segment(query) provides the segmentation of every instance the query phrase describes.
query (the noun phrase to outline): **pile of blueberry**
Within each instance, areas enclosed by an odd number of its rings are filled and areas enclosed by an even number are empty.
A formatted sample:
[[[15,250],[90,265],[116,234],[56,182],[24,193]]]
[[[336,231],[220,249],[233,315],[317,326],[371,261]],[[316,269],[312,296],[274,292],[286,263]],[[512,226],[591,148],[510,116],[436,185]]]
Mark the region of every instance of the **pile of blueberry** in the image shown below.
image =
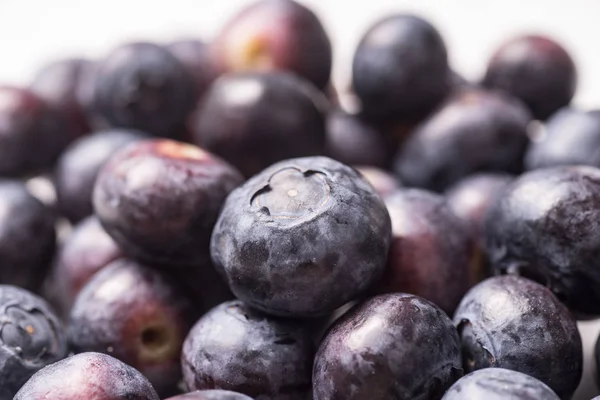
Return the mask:
[[[260,0],[237,13],[210,45],[191,39],[163,45],[139,42],[122,45],[100,60],[68,59],[44,67],[28,88],[0,87],[0,299],[0,400],[245,400],[570,400],[582,378],[583,350],[576,320],[600,316],[600,112],[570,108],[576,85],[576,67],[567,52],[553,40],[539,36],[519,36],[497,50],[480,82],[467,82],[450,68],[444,39],[430,23],[415,15],[397,14],[378,21],[365,33],[354,55],[351,93],[336,92],[330,83],[333,47],[316,14],[293,0]],[[50,193],[38,191],[42,176],[52,183]]]

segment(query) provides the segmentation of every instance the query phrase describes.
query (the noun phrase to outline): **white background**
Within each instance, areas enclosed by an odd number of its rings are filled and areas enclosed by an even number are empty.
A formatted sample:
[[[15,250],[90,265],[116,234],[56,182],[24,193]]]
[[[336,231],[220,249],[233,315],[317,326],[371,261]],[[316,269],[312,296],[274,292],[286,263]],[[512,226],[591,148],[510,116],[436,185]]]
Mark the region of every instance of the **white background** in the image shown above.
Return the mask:
[[[453,67],[468,78],[478,80],[492,51],[504,40],[514,35],[524,33],[544,33],[556,38],[570,51],[578,66],[579,82],[575,104],[584,107],[600,107],[600,0],[411,0],[305,0],[319,15],[331,37],[335,51],[334,81],[338,87],[345,87],[354,48],[361,35],[373,21],[391,12],[411,12],[420,14],[434,23],[446,39]],[[247,1],[236,0],[0,0],[0,84],[27,85],[38,67],[55,58],[74,56],[100,57],[118,43],[131,40],[147,40],[163,42],[184,37],[198,37],[211,40],[225,20]],[[598,322],[581,323],[589,364],[592,344],[600,327]],[[589,369],[584,379],[588,388],[577,395],[576,400],[588,400],[598,392],[592,387]]]

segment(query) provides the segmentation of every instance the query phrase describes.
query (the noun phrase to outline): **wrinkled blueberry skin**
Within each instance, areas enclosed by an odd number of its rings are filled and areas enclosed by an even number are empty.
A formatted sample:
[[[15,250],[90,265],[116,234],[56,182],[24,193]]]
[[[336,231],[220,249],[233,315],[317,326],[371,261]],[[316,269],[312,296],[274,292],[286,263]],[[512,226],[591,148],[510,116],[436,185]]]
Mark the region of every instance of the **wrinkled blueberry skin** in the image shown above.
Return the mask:
[[[368,30],[361,40],[355,53],[353,61],[353,87],[362,104],[363,112],[371,119],[379,121],[402,118],[419,118],[428,113],[441,102],[449,91],[449,73],[446,47],[440,33],[428,22],[414,15],[398,14],[378,21]]]
[[[459,337],[450,320],[441,309],[418,296],[396,293],[377,296],[360,304],[335,323],[317,351],[313,372],[313,400],[439,400],[443,394],[462,374]]]
[[[0,180],[0,234],[0,283],[18,286],[34,291],[38,290],[48,271],[56,246],[55,219],[55,213],[36,198],[29,193],[22,182],[7,180]]]
[[[518,274],[535,280],[551,289],[557,297],[577,314],[600,315],[600,272],[598,268],[600,257],[600,170],[594,167],[578,166],[565,166],[537,170],[524,174],[507,187],[503,194],[488,211],[485,221],[484,242],[486,253],[496,273]]]
[[[162,273],[128,259],[122,259],[114,262],[92,277],[78,295],[71,311],[68,326],[68,337],[73,350],[78,353],[92,351],[108,354],[134,367],[147,377],[161,395],[177,393],[173,390],[181,378],[180,353],[183,342],[189,330],[198,316],[191,303],[177,284]]]
[[[11,399],[26,381],[38,370],[67,356],[68,351],[66,337],[58,319],[46,301],[21,288],[8,285],[0,285],[0,399]]]
[[[289,0],[261,0],[253,3],[236,14],[225,26],[213,44],[215,56],[221,70],[225,72],[260,71],[264,72],[281,71],[289,71],[311,82],[319,89],[325,89],[329,83],[332,67],[332,49],[330,41],[318,17],[310,10],[298,2]]]
[[[502,90],[522,100],[530,109],[536,119],[544,120],[561,108],[569,104],[575,92],[577,81],[577,73],[575,65],[569,54],[561,45],[546,37],[534,35],[528,35],[515,38],[503,44],[495,53],[489,63],[482,84],[486,87]]]
[[[275,162],[290,158],[323,154],[326,137],[325,115],[326,99],[318,90],[307,82],[288,73],[246,73],[225,75],[216,80],[197,109],[191,123],[194,143],[222,157],[236,167],[247,177],[252,176]]]
[[[384,200],[391,218],[392,226],[392,242],[385,271],[382,278],[375,288],[376,292],[385,293],[404,292],[422,297],[434,303],[448,314],[452,314],[463,296],[471,286],[470,265],[473,261],[474,254],[474,244],[469,231],[459,219],[452,213],[442,196],[418,189],[407,189],[398,191]]]
[[[560,400],[558,396],[546,385],[540,381],[528,375],[518,372],[506,369],[498,368],[488,368],[475,371],[463,377],[452,386],[441,400],[479,400],[483,399],[490,400]]]
[[[170,43],[167,48],[187,70],[189,74],[193,77],[196,85],[196,95],[200,98],[206,91],[212,82],[217,78],[218,74],[217,67],[212,55],[209,45],[201,41],[193,39],[183,39]]]
[[[167,266],[178,265],[198,265],[209,259],[209,245],[211,233],[221,207],[230,191],[242,183],[243,178],[235,168],[209,152],[192,145],[165,139],[152,139],[132,143],[115,154],[103,167],[96,180],[93,198],[95,211],[103,226],[127,255],[145,262]]]
[[[191,330],[185,341],[182,354],[182,363],[185,382],[190,390],[207,389],[224,389],[240,392],[258,400],[305,400],[310,398],[311,384],[311,372],[314,350],[309,330],[300,322],[269,317],[250,308],[240,301],[236,300],[221,304],[204,315]]]
[[[229,391],[221,390],[203,390],[199,391],[196,391],[184,394],[167,399],[168,400],[252,400],[251,398],[245,395]]]
[[[420,125],[416,129],[396,155],[394,171],[407,186],[421,187],[437,191],[443,190],[460,179],[477,172],[503,172],[516,174],[522,172],[522,160],[528,144],[527,127],[532,117],[520,102],[500,94],[475,89],[462,91],[450,97],[445,104]]]
[[[307,157],[283,161],[268,168],[231,193],[215,226],[211,242],[211,255],[217,269],[223,272],[232,291],[237,297],[253,307],[273,315],[301,317],[310,317],[324,315],[360,295],[379,279],[384,268],[391,237],[391,225],[388,213],[383,203],[372,187],[353,169],[326,157]]]
[[[49,366],[36,373],[21,389],[15,396],[13,400],[45,400],[49,399],[62,400],[82,399],[99,400],[160,400],[160,398],[148,380],[138,371],[131,367],[108,355],[90,352],[72,356]]]
[[[540,138],[532,142],[526,154],[525,165],[528,170],[564,165],[588,165],[600,167],[600,129],[600,110],[594,110],[585,112],[575,109],[565,108],[553,115],[547,122]]]
[[[402,186],[400,181],[393,175],[385,170],[369,166],[357,166],[356,169],[372,186],[378,195],[383,199],[395,192]]]
[[[53,180],[56,190],[58,205],[60,213],[72,222],[77,222],[93,213],[92,196],[95,181],[101,168],[113,154],[128,144],[146,137],[147,135],[140,132],[117,129],[97,132],[79,139],[68,146],[59,159],[55,167]]]
[[[166,49],[150,43],[134,43],[123,45],[112,52],[102,61],[95,74],[94,93],[94,109],[113,127],[136,129],[158,136],[174,137],[179,134],[180,128],[194,107],[196,98],[194,79],[180,62]]]
[[[506,368],[524,373],[538,379],[550,387],[563,399],[570,399],[579,384],[582,374],[583,355],[581,338],[575,320],[564,305],[546,288],[530,280],[516,276],[500,276],[490,278],[480,283],[470,290],[462,300],[454,316],[454,321],[461,337],[463,352],[463,364],[466,372],[491,367]]]

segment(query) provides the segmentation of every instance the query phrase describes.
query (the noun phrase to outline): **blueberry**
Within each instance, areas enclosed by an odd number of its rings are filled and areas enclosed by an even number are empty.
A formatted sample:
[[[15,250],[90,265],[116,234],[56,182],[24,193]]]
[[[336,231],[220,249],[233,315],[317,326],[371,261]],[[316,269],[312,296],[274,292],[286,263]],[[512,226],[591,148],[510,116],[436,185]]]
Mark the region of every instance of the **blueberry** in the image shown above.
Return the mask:
[[[593,167],[579,166],[565,166],[537,170],[524,174],[507,187],[503,194],[488,211],[485,222],[484,238],[486,253],[496,272],[501,273],[519,274],[535,280],[551,289],[557,297],[567,304],[570,309],[580,314],[600,315],[600,273],[598,261],[600,257],[600,233],[597,226],[600,216],[600,170]]]
[[[211,244],[211,254],[216,267],[224,273],[231,289],[237,297],[253,307],[274,315],[303,317],[324,315],[360,295],[379,279],[384,268],[391,237],[391,224],[387,210],[373,188],[353,169],[326,157],[306,157],[279,162],[266,169],[230,194],[213,232]]]
[[[79,399],[108,400],[156,400],[160,399],[146,378],[133,368],[108,355],[96,353],[85,353],[73,356],[44,368],[33,376],[21,389],[15,396],[14,400]]]
[[[179,286],[165,275],[148,267],[127,259],[120,259],[106,267],[92,277],[79,293],[71,310],[68,327],[69,340],[75,352],[86,352],[91,351],[109,354],[135,368],[145,375],[154,386],[159,394],[171,394],[181,378],[180,353],[183,342],[197,315],[190,302],[183,294]]]
[[[378,194],[383,198],[389,196],[401,187],[401,183],[395,176],[388,172],[379,168],[370,166],[357,166],[356,169],[373,187]]]
[[[559,400],[559,398],[548,386],[536,379],[528,375],[515,371],[499,368],[486,368],[471,373],[463,377],[452,386],[444,396],[442,400],[479,400],[483,399],[490,400]]]
[[[420,118],[428,113],[443,100],[449,90],[449,73],[446,47],[440,33],[428,22],[417,16],[406,14],[397,14],[378,21],[362,37],[354,56],[352,70],[353,87],[362,104],[363,111],[370,119],[385,120],[403,118]]]
[[[184,394],[167,399],[168,400],[252,400],[251,398],[245,395],[234,392],[222,390],[203,390],[199,391],[196,391]]]
[[[81,138],[69,145],[59,159],[55,167],[53,180],[56,190],[59,212],[73,222],[77,222],[93,213],[92,196],[94,184],[100,169],[115,152],[130,143],[145,138],[145,134],[136,131],[120,130],[109,130],[97,132]]]
[[[261,400],[275,399],[280,400],[304,400],[308,398],[311,390],[311,372],[314,350],[309,331],[303,327],[303,323],[269,317],[248,307],[239,301],[230,301],[216,307],[203,316],[192,329],[185,341],[182,354],[182,363],[185,381],[189,389],[222,389],[233,390]]]
[[[180,62],[188,71],[189,74],[194,78],[196,86],[196,93],[198,97],[202,97],[212,82],[217,78],[218,74],[216,63],[211,53],[211,49],[209,45],[201,41],[193,39],[183,39],[170,43],[167,48]]]
[[[406,185],[426,188],[434,190],[443,190],[460,179],[477,172],[497,172],[520,173],[522,169],[522,160],[529,142],[527,130],[531,117],[525,107],[519,102],[503,95],[476,89],[459,92],[449,98],[445,104],[420,125],[416,129],[396,155],[395,172]]]
[[[560,108],[569,104],[575,92],[577,80],[577,72],[573,61],[567,51],[558,43],[547,37],[536,35],[528,35],[514,38],[503,44],[495,53],[489,63],[483,81],[484,86],[505,91],[519,98],[529,107],[536,118],[543,120],[547,118]]]
[[[325,98],[318,90],[307,82],[288,73],[247,73],[225,75],[216,80],[200,104],[191,124],[195,143],[200,146],[222,157],[238,168],[246,177],[250,177],[275,162],[293,157],[310,156],[323,154],[326,138],[325,115]]]
[[[195,105],[196,95],[194,81],[183,65],[166,49],[154,44],[140,42],[122,45],[109,54],[101,63],[95,75],[94,92],[94,108],[111,126],[140,130],[159,136],[176,136]]]
[[[209,245],[211,233],[221,207],[228,193],[242,182],[243,178],[232,166],[210,153],[192,145],[165,139],[152,139],[132,143],[118,152],[105,164],[96,181],[93,198],[95,211],[103,226],[127,254],[145,262],[170,266],[181,264],[198,265],[209,259]]]
[[[514,276],[500,276],[487,279],[470,290],[462,300],[454,316],[454,321],[458,328],[462,343],[463,363],[466,372],[491,367],[506,368],[530,375],[546,384],[563,399],[570,399],[579,384],[582,374],[583,355],[581,338],[574,318],[556,297],[546,288],[525,278]]]
[[[391,218],[392,226],[392,241],[387,264],[383,277],[375,288],[377,292],[387,293],[402,292],[414,294],[433,302],[449,315],[453,313],[460,300],[470,287],[472,281],[469,268],[474,256],[474,246],[471,234],[460,220],[452,212],[442,196],[418,189],[398,190],[384,200]]]
[[[217,37],[214,45],[218,61],[222,70],[229,72],[286,70],[306,79],[320,89],[325,89],[329,81],[332,67],[332,50],[330,41],[319,19],[312,11],[296,1],[288,0],[259,0],[240,10],[225,26]]]
[[[322,343],[316,355],[313,373],[313,400],[356,400],[360,399],[379,400],[439,400],[443,394],[462,374],[459,337],[452,323],[442,310],[426,300],[412,295],[396,293],[377,296],[365,301],[336,322]]]

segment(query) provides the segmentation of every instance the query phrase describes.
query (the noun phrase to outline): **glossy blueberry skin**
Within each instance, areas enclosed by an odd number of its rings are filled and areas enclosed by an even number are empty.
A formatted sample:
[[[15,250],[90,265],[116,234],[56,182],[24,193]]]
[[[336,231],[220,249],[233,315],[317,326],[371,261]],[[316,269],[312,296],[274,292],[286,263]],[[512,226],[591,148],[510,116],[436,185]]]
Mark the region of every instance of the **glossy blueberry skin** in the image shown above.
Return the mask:
[[[101,115],[111,126],[139,130],[158,136],[174,137],[178,135],[179,131],[195,105],[196,96],[194,80],[182,64],[166,49],[150,43],[137,42],[120,46],[109,54],[100,64],[95,74],[93,99],[95,111]]]
[[[470,290],[462,300],[454,316],[454,321],[461,337],[463,353],[463,364],[466,372],[491,367],[506,368],[527,374],[538,379],[550,387],[563,399],[570,399],[579,384],[582,374],[583,355],[581,338],[575,320],[564,305],[546,288],[530,280],[516,276],[500,276],[490,278],[480,283]]]
[[[237,297],[253,307],[273,315],[301,317],[308,317],[324,315],[360,295],[379,279],[384,268],[391,237],[391,225],[388,213],[383,203],[372,187],[353,169],[326,157],[305,157],[276,163],[251,179],[229,195],[213,232],[211,243],[211,255],[217,269],[223,272],[232,291]]]
[[[443,394],[462,374],[459,339],[451,321],[442,310],[424,299],[408,294],[395,293],[374,297],[357,306],[335,323],[321,345],[317,353],[313,370],[313,400],[356,400],[360,399],[381,400],[439,400]]]
[[[184,394],[167,399],[168,400],[252,400],[251,398],[245,395],[234,392],[223,390],[201,390]]]
[[[500,94],[477,89],[460,91],[449,98],[445,104],[420,125],[416,129],[397,153],[394,165],[395,172],[406,185],[441,191],[462,178],[477,172],[495,172],[518,173],[522,172],[522,160],[529,142],[527,130],[531,117],[526,108],[516,100]]]
[[[381,293],[391,293],[400,292],[414,294],[434,303],[449,315],[453,313],[461,299],[470,287],[472,282],[470,267],[474,257],[474,244],[469,231],[464,225],[452,212],[441,195],[418,189],[406,189],[395,192],[384,200],[391,218],[392,226],[392,242],[385,271],[382,278],[376,286],[375,291]]]
[[[38,370],[67,356],[68,347],[65,335],[58,319],[45,300],[23,289],[8,285],[0,285],[0,349],[0,399],[11,399],[26,381]]]
[[[428,113],[441,102],[449,90],[449,73],[446,46],[440,34],[430,23],[419,17],[408,14],[398,14],[378,21],[366,32],[359,44],[354,56],[352,70],[352,81],[354,90],[362,102],[362,110],[371,119],[379,121],[402,118],[419,118]]]
[[[559,400],[560,398],[546,385],[540,381],[528,375],[518,372],[506,369],[498,368],[488,368],[475,371],[463,377],[452,386],[441,400],[479,400],[483,399],[490,400]]]
[[[221,70],[225,72],[260,71],[264,72],[281,71],[289,71],[311,82],[319,89],[325,89],[329,83],[332,66],[332,49],[330,41],[319,19],[312,11],[296,1],[288,0],[260,0],[253,3],[239,11],[225,26],[217,37],[213,45],[216,58]]]
[[[400,181],[392,174],[382,169],[376,167],[366,166],[355,166],[355,168],[373,187],[378,195],[383,199],[398,190],[402,186]]]
[[[24,184],[19,181],[5,180],[0,180],[0,244],[0,283],[19,286],[30,290],[37,291],[45,277],[50,265],[56,246],[55,219],[55,213],[36,198],[29,193]]]
[[[13,400],[45,400],[49,399],[62,400],[80,399],[99,400],[160,400],[160,398],[148,380],[138,371],[131,367],[108,355],[97,353],[89,352],[72,356],[49,366],[36,373],[21,389],[15,396]]]
[[[68,336],[72,349],[76,352],[94,351],[108,354],[134,367],[147,377],[161,395],[175,394],[174,389],[181,378],[180,353],[184,339],[198,316],[191,303],[176,282],[158,271],[128,259],[122,259],[113,262],[92,277],[79,293],[71,310],[68,326]]]
[[[287,73],[245,73],[224,75],[215,81],[196,111],[191,123],[194,143],[222,157],[236,167],[247,177],[252,176],[275,162],[295,157],[321,155],[324,151],[326,136],[325,114],[327,105],[325,97],[313,86],[300,78]]]
[[[484,232],[484,242],[486,253],[496,273],[518,274],[535,280],[551,289],[557,297],[577,314],[600,315],[600,271],[597,266],[600,255],[600,235],[597,222],[600,217],[600,170],[594,167],[578,166],[565,166],[532,171],[522,175],[511,184],[489,210],[486,216]]]
[[[59,212],[73,222],[77,222],[93,213],[92,197],[94,185],[99,172],[102,167],[113,154],[128,144],[148,137],[144,133],[136,131],[114,129],[112,130],[100,131],[81,138],[69,145],[62,154],[55,166],[53,180],[56,190]]]
[[[115,154],[103,167],[96,180],[93,198],[95,212],[103,226],[127,255],[145,262],[167,266],[180,265],[199,265],[209,260],[209,245],[211,233],[221,207],[230,191],[242,183],[243,179],[239,172],[229,164],[210,153],[195,146],[166,139],[152,139],[132,143]]]
[[[528,170],[564,165],[588,165],[600,167],[600,153],[598,149],[600,145],[600,110],[583,111],[565,108],[554,114],[547,122],[540,137],[532,142],[526,154],[525,165]]]
[[[302,322],[269,317],[244,305],[241,301],[236,300],[221,304],[204,315],[191,330],[184,344],[181,361],[183,369],[185,382],[190,390],[207,389],[224,389],[240,392],[258,400],[305,400],[309,398],[311,389],[311,373],[314,351],[310,333]]]
[[[494,54],[488,65],[482,84],[486,87],[502,90],[520,99],[529,107],[536,119],[544,120],[561,108],[569,104],[575,92],[577,81],[577,73],[575,65],[567,51],[558,43],[547,37],[536,35],[527,35],[514,38],[503,44]]]
[[[167,48],[187,70],[190,75],[193,76],[196,86],[196,94],[198,98],[201,98],[211,84],[219,76],[215,60],[211,53],[211,49],[209,45],[199,40],[193,39],[182,39],[168,44]]]

